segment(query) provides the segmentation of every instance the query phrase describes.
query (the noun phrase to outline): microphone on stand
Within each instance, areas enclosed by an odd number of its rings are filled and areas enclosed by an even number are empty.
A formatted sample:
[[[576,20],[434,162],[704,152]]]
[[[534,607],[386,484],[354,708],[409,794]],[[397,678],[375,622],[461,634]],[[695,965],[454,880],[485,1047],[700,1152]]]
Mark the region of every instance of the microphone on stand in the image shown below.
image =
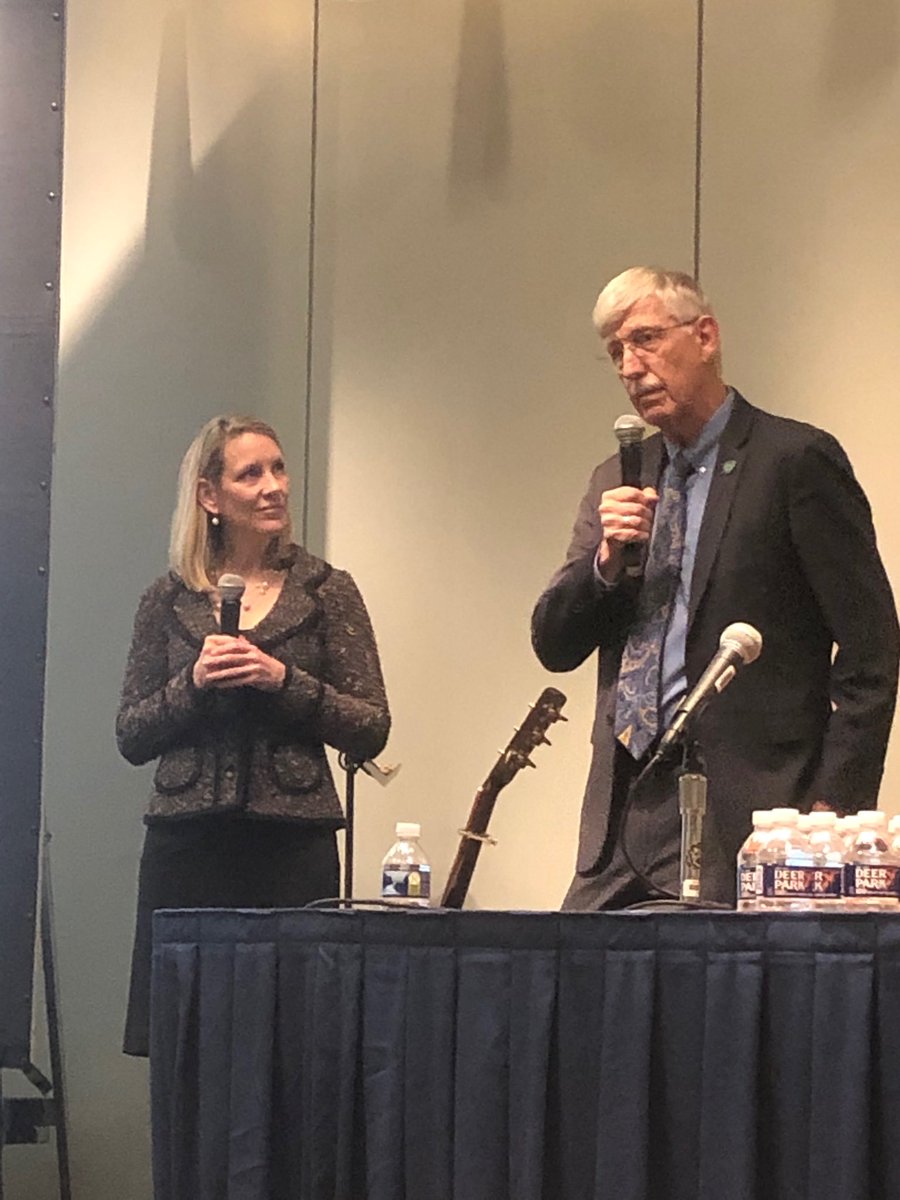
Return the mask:
[[[238,574],[225,573],[220,576],[217,583],[220,596],[220,629],[221,633],[235,637],[239,636],[239,629],[241,605],[241,600],[246,587],[245,580]]]
[[[641,488],[642,462],[642,441],[645,430],[644,422],[634,413],[620,415],[614,423],[613,431],[619,443],[619,454],[622,486]],[[638,578],[643,572],[643,547],[640,542],[625,543],[622,549],[624,574],[632,578]]]
[[[717,652],[695,686],[680,704],[653,757],[652,762],[664,761],[682,741],[692,720],[701,713],[711,699],[725,689],[741,667],[755,661],[762,649],[762,636],[756,628],[744,622],[735,622],[728,626],[721,635]]]
[[[382,766],[375,760],[369,759],[362,762],[360,766],[364,773],[379,783],[382,787],[386,787],[398,773],[402,764],[399,763],[386,766]]]

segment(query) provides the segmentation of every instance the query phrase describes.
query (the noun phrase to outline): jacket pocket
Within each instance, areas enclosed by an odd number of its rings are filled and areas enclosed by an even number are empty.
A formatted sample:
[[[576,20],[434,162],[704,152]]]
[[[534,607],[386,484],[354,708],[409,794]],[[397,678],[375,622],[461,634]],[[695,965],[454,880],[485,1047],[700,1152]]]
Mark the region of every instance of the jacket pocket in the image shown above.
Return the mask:
[[[171,795],[184,791],[192,787],[200,778],[202,763],[201,747],[190,746],[176,748],[165,752],[161,757],[154,776],[154,786],[160,794]]]
[[[294,794],[308,793],[316,790],[322,781],[323,771],[324,751],[314,747],[275,743],[269,745],[269,769],[276,787],[283,793]]]

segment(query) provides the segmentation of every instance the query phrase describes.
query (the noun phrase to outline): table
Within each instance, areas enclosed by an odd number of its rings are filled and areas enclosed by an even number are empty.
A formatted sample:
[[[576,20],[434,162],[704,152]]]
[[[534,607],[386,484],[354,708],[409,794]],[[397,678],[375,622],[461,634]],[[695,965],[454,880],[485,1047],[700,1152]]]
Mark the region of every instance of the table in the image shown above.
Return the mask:
[[[151,1082],[156,1200],[774,1200],[896,1200],[900,1195],[900,916],[873,914],[593,913],[507,913],[438,911],[207,910],[156,914],[151,1035]]]

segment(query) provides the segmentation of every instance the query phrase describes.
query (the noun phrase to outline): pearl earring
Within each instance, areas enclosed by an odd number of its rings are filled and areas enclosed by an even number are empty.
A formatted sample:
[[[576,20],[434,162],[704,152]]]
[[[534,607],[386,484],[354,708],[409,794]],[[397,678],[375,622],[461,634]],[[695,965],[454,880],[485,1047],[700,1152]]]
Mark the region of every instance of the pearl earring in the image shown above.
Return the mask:
[[[220,520],[219,516],[214,514],[211,518],[210,522],[213,527],[218,528],[220,525]]]

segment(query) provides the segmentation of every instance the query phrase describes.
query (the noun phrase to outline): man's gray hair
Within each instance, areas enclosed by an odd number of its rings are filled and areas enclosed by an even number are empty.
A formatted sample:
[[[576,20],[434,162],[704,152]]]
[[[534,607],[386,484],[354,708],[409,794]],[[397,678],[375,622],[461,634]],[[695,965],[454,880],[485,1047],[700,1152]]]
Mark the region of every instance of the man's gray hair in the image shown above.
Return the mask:
[[[688,321],[696,317],[714,314],[707,298],[696,281],[687,273],[648,267],[636,267],[628,269],[609,281],[600,293],[593,312],[593,323],[601,337],[606,338],[612,335],[622,322],[630,308],[637,303],[650,297],[658,296],[676,321]]]

